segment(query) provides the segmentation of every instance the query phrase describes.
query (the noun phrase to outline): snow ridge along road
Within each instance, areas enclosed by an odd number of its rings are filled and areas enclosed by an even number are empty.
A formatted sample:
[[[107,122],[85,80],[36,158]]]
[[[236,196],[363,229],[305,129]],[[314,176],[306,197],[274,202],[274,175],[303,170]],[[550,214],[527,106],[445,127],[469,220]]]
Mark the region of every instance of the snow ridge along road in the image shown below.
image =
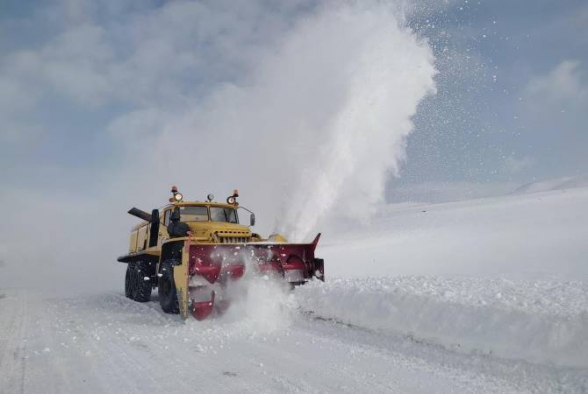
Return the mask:
[[[303,309],[312,312],[316,316],[381,332],[409,336],[417,340],[442,346],[453,351],[464,352],[475,352],[507,358],[525,360],[532,363],[551,364],[588,369],[588,284],[582,282],[530,281],[472,278],[448,278],[419,276],[413,277],[349,279],[336,279],[325,283],[315,282],[296,289],[297,299]]]

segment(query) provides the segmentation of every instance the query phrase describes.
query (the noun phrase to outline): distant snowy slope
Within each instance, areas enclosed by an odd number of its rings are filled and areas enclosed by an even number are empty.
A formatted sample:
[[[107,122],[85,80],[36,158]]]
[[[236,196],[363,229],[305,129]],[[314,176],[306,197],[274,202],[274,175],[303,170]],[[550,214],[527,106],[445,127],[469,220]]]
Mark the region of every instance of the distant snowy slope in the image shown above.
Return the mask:
[[[474,352],[493,355],[505,358],[526,360],[533,363],[542,363],[584,368],[588,368],[588,284],[579,282],[517,281],[490,279],[419,277],[348,279],[333,280],[326,283],[315,282],[297,289],[296,296],[303,310],[310,311],[316,316],[381,332],[404,335],[419,341],[439,345],[458,352]]]
[[[588,187],[538,193],[517,195],[441,204],[401,204],[382,207],[373,222],[363,227],[349,227],[346,231],[335,233],[327,231],[317,253],[326,260],[326,277],[374,277],[408,275],[429,275],[464,276],[522,279],[588,280]]]
[[[588,175],[581,176],[565,177],[545,181],[529,183],[522,186],[515,190],[514,193],[517,194],[534,193],[548,191],[560,190],[584,187],[588,187]]]

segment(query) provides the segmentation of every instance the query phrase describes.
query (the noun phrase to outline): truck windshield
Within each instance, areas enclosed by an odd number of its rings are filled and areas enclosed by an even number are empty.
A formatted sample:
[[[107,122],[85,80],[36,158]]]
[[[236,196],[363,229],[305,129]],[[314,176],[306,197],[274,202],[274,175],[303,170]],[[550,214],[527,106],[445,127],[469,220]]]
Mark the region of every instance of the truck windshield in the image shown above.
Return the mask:
[[[236,210],[231,208],[211,207],[210,210],[211,216],[211,220],[213,221],[233,223],[238,223],[238,219]]]
[[[204,221],[208,221],[208,211],[206,206],[181,206],[180,209],[180,215],[181,221],[187,222],[200,221],[198,222]]]

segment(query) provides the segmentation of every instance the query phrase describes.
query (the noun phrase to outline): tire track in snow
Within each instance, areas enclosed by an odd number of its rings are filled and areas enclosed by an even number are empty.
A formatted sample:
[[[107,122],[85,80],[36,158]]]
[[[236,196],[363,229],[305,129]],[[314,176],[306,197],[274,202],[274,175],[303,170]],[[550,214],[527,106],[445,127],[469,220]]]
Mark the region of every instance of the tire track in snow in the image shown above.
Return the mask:
[[[28,318],[27,309],[28,305],[27,301],[28,297],[24,295],[5,296],[4,293],[0,305],[0,314],[3,322],[0,326],[0,393],[25,393],[25,387],[27,371],[27,332]]]
[[[97,303],[95,299],[89,299],[93,302],[69,306],[70,313],[77,314],[83,307],[104,324],[96,326],[92,324],[82,323],[84,344],[90,349],[94,365],[94,373],[100,376],[100,382],[105,388],[103,392],[141,393],[147,391],[169,389],[169,385],[157,378],[156,369],[152,360],[154,355],[148,344],[135,339],[132,329],[121,327],[115,328],[118,322],[109,312],[121,306],[132,311],[129,315],[145,320],[149,320],[153,314],[149,313],[151,309],[143,304],[138,304],[116,294],[109,294],[104,299]],[[188,391],[189,387],[179,382],[182,389]],[[165,322],[165,319],[157,319],[161,322]]]
[[[486,379],[492,382],[505,392],[513,392],[570,393],[588,393],[588,371],[581,368],[560,367],[553,365],[532,364],[524,360],[503,359],[494,355],[475,351],[470,353],[454,352],[440,345],[432,343],[406,335],[381,332],[332,319],[314,315],[311,311],[304,313],[308,321],[305,325],[313,332],[320,333],[328,339],[329,326],[334,325],[345,329],[339,332],[347,342],[361,344],[370,348],[375,352],[387,353],[392,357],[414,364],[422,363],[437,367],[432,369],[431,373],[437,374],[441,372],[451,374],[459,370],[459,375],[469,375],[473,382],[481,380],[480,388],[487,387],[488,383],[482,381]]]

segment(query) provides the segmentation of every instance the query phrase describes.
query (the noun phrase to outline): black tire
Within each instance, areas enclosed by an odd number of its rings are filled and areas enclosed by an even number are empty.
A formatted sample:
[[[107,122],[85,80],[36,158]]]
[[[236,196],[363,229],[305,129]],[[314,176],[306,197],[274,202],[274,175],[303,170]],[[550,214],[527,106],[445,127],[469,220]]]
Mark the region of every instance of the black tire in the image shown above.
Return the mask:
[[[175,284],[173,277],[173,265],[171,261],[162,262],[158,283],[158,290],[159,300],[162,310],[166,313],[175,314],[179,314],[179,306]]]
[[[125,295],[126,297],[138,302],[148,302],[151,298],[152,284],[151,280],[145,280],[146,277],[150,278],[152,277],[153,269],[152,264],[144,262],[136,262],[134,263],[128,263],[125,279]]]
[[[131,278],[132,274],[132,270],[131,267],[132,263],[128,263],[127,266],[125,277],[125,296],[130,299],[132,299],[132,295],[133,291],[132,289],[133,285]]]

